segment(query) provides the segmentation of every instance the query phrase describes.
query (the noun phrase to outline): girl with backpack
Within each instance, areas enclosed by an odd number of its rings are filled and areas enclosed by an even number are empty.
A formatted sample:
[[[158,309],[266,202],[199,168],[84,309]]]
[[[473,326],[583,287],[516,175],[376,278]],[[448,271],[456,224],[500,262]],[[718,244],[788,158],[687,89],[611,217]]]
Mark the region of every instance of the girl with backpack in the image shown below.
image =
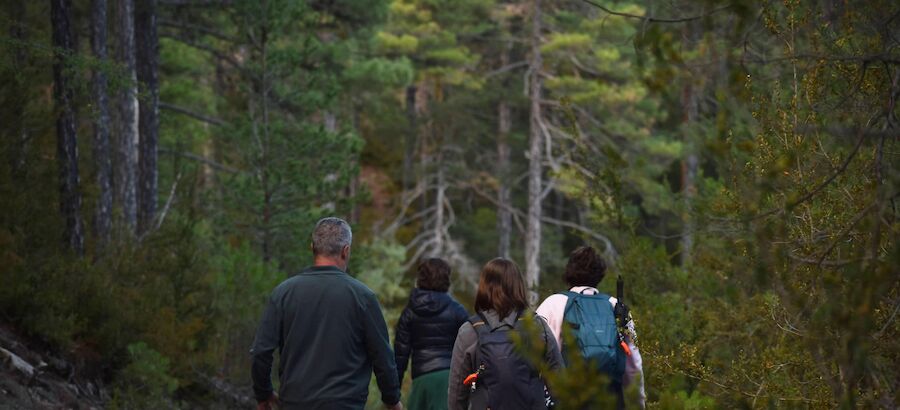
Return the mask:
[[[574,250],[570,255],[563,278],[569,284],[569,291],[549,296],[537,309],[536,313],[546,320],[556,342],[561,346],[561,350],[580,349],[582,357],[595,362],[601,371],[609,375],[611,380],[610,390],[617,398],[619,408],[624,408],[624,389],[636,382],[640,407],[644,407],[645,399],[641,354],[635,344],[636,334],[634,324],[627,312],[622,316],[627,316],[624,332],[620,331],[614,313],[617,303],[617,299],[601,293],[595,288],[606,274],[606,262],[592,247],[583,246]],[[565,344],[561,339],[563,324],[571,326],[576,343]]]
[[[527,313],[527,293],[523,276],[515,263],[505,258],[497,258],[488,262],[482,269],[475,302],[476,313],[460,328],[453,350],[448,391],[449,410],[483,409],[502,410],[545,410],[545,385],[535,367],[517,353],[509,336],[511,332],[522,331],[525,321],[536,321],[540,330],[540,343],[543,343],[544,361],[552,370],[560,367],[562,360],[556,341],[544,320],[535,315]]]
[[[447,388],[452,349],[459,328],[468,319],[468,314],[464,307],[455,300],[447,293],[450,285],[450,267],[443,259],[431,258],[423,261],[417,268],[416,288],[412,290],[408,303],[401,315],[395,330],[394,352],[401,386],[410,356],[412,357],[412,388],[407,407],[412,410],[447,410]]]

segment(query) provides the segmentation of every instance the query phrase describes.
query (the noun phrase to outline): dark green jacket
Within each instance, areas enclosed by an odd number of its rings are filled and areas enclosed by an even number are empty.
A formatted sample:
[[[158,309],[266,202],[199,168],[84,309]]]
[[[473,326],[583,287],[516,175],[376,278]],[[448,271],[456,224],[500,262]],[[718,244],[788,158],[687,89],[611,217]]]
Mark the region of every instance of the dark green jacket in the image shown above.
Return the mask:
[[[279,375],[280,384],[279,395],[284,409],[363,409],[367,399],[369,383],[373,367],[384,404],[396,404],[400,398],[400,387],[385,321],[379,304],[373,291],[335,266],[318,266],[309,268],[283,282],[273,291],[261,320],[251,352],[253,386],[257,401],[267,399],[273,390],[271,379],[273,353],[277,348],[280,352]]]

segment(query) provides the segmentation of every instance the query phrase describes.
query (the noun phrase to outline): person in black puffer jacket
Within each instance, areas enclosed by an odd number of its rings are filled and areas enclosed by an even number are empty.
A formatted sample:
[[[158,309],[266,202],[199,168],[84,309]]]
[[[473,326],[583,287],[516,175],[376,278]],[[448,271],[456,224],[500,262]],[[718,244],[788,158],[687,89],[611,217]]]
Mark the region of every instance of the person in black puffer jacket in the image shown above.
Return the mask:
[[[401,384],[411,355],[413,384],[407,408],[413,410],[447,410],[447,388],[452,352],[459,328],[468,320],[468,314],[464,307],[456,301],[447,293],[450,285],[450,266],[440,258],[425,259],[418,267],[416,288],[412,290],[409,301],[398,322],[395,333],[394,350],[398,373]]]

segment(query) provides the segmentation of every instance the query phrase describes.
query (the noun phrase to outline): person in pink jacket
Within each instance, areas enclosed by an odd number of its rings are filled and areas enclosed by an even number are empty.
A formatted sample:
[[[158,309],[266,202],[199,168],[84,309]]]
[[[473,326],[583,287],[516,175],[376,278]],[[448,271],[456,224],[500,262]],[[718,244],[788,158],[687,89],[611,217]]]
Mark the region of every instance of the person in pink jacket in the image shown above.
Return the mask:
[[[606,264],[602,257],[591,247],[583,246],[574,250],[570,255],[563,278],[569,286],[571,292],[587,295],[600,294],[596,287],[606,274]],[[623,388],[627,389],[632,385],[636,384],[641,407],[643,408],[646,400],[643,382],[643,375],[641,354],[636,344],[636,333],[633,319],[626,324],[625,341],[632,353],[626,357],[625,372],[622,379]],[[561,338],[565,312],[569,296],[560,293],[552,295],[545,299],[536,310],[537,315],[545,319],[559,346],[565,349]],[[617,302],[616,297],[609,297],[609,302],[614,309]]]

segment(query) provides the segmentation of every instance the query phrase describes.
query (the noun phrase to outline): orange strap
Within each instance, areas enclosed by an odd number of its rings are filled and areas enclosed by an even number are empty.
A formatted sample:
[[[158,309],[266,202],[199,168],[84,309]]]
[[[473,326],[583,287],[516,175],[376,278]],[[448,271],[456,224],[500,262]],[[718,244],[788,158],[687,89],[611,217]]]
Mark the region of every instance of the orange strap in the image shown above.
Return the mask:
[[[466,385],[470,385],[476,381],[478,377],[478,373],[477,372],[469,375],[464,379],[463,384]]]
[[[630,349],[626,343],[623,340],[620,344],[627,356],[630,356],[632,353]]]

